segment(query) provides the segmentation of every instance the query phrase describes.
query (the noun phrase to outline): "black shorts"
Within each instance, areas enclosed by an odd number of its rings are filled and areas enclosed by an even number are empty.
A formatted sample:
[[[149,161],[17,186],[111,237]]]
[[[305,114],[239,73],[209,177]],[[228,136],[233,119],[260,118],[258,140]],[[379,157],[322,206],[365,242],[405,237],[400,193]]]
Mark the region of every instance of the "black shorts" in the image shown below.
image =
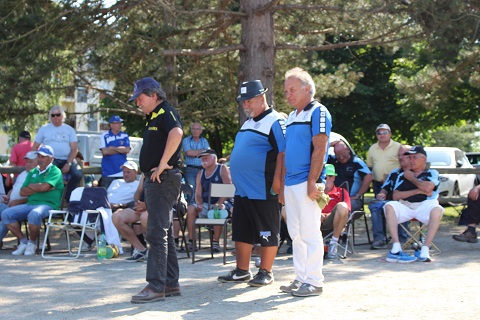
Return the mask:
[[[246,197],[235,196],[234,201],[234,205],[232,217],[232,240],[252,244],[261,244],[261,246],[278,246],[280,235],[280,205],[277,199],[263,200],[251,200]]]

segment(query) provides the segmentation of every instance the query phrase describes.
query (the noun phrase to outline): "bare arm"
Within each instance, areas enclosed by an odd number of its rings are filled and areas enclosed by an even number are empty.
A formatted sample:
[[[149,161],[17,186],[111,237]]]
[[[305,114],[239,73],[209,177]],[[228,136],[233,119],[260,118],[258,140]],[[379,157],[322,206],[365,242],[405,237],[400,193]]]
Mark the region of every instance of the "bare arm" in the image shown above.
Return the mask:
[[[108,147],[102,148],[101,151],[103,156],[117,154],[128,154],[132,148],[124,146],[120,146],[114,147],[116,146],[110,146]]]
[[[52,191],[54,187],[48,183],[32,183],[27,186],[22,188],[21,187],[20,194],[22,197],[26,197],[33,194],[50,191],[51,189]]]
[[[167,169],[172,169],[172,166],[168,165],[168,162],[177,149],[182,140],[183,132],[182,128],[176,127],[170,130],[168,136],[165,149],[159,164],[156,168],[152,170],[153,172],[151,176],[152,181],[158,181],[160,184],[160,176],[163,171]]]
[[[34,142],[32,146],[32,151],[37,151],[40,145],[38,142]]]
[[[328,136],[325,134],[318,134],[311,138],[314,149],[312,153],[311,160],[311,164],[310,171],[308,177],[308,196],[311,198],[309,199],[316,200],[319,196],[320,198],[321,192],[317,190],[316,183],[323,169],[323,163],[325,158],[327,142],[328,142]]]
[[[272,190],[277,194],[279,194],[282,186],[284,183],[284,175],[282,175],[283,164],[284,160],[284,152],[282,152],[277,155],[275,172],[272,186]]]
[[[351,199],[357,199],[366,192],[369,188],[371,181],[372,183],[373,178],[372,174],[367,174],[369,175],[365,175],[362,181],[362,184],[359,190],[358,191],[358,196],[352,196]]]

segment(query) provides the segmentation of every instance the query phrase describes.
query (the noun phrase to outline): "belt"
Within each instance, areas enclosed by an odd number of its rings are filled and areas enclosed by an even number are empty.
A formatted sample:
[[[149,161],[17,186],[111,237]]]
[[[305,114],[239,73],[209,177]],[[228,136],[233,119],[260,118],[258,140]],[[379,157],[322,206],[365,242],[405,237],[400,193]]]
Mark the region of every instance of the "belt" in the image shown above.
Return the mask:
[[[175,174],[180,172],[179,168],[174,168],[170,169],[167,169],[163,171],[161,175],[171,174]],[[152,175],[154,171],[149,171],[145,173],[144,172],[145,177],[150,177]]]
[[[188,165],[187,166],[187,167],[191,167],[197,169],[203,169],[203,167],[202,166]]]

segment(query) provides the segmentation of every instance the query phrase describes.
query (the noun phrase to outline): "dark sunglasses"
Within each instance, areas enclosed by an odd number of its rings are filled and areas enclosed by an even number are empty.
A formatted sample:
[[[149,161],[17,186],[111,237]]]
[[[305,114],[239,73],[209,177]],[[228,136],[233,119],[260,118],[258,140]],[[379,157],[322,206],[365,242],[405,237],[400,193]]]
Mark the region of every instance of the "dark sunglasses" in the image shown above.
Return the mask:
[[[52,119],[54,117],[59,117],[63,114],[59,113],[57,114],[51,114]]]

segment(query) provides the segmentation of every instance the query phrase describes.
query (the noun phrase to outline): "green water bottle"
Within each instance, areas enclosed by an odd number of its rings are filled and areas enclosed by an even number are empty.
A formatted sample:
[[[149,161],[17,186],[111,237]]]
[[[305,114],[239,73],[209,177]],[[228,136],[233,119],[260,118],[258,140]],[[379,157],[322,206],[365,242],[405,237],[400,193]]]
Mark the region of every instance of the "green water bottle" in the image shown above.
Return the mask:
[[[218,204],[215,204],[214,213],[214,219],[220,219],[221,217],[219,208]]]
[[[106,238],[104,233],[101,233],[100,237],[98,239],[97,252],[97,256],[98,260],[103,260],[107,258],[107,245]]]

